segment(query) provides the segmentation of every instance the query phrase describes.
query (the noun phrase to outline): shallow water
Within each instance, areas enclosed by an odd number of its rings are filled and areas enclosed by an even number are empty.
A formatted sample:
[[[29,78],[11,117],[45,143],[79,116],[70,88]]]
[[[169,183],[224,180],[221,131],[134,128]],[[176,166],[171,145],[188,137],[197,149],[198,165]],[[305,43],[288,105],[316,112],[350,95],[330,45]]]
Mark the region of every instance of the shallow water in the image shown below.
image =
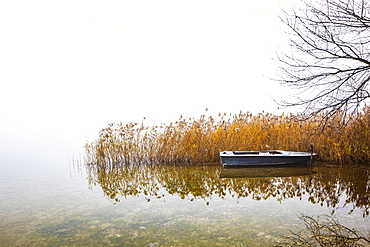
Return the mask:
[[[370,222],[368,215],[370,187],[369,182],[370,168],[325,168],[317,167],[307,170],[285,170],[273,177],[258,177],[250,171],[243,171],[245,174],[237,178],[229,171],[222,171],[219,166],[170,166],[140,167],[99,167],[57,162],[53,163],[40,161],[40,163],[2,164],[0,174],[0,239],[0,246],[181,246],[265,246],[272,245],[291,230],[297,230],[302,226],[297,216],[301,214],[312,215],[332,214],[339,219],[340,223],[364,233],[370,232]]]

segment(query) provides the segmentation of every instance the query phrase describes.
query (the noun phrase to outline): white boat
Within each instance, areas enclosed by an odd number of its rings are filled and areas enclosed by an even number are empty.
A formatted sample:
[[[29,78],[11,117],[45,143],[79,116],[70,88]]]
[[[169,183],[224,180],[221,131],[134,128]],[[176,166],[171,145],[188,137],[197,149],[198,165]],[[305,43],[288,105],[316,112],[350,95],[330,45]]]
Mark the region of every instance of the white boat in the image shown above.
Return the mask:
[[[286,165],[300,165],[308,163],[314,159],[312,158],[318,154],[311,152],[281,151],[283,150],[269,150],[267,151],[226,151],[220,152],[220,157],[221,163],[224,167],[229,166],[265,166]]]

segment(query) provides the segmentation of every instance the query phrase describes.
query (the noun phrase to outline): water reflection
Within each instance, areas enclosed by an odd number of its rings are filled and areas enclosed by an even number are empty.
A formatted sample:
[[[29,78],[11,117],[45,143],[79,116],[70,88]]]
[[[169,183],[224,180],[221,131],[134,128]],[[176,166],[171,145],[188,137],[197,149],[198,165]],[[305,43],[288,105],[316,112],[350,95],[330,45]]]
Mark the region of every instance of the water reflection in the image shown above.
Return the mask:
[[[315,171],[313,171],[311,166],[303,165],[305,166],[290,167],[292,166],[283,166],[275,167],[271,166],[263,167],[259,167],[237,168],[225,168],[221,169],[220,178],[251,178],[274,177],[285,177],[302,176],[309,175],[315,173]]]
[[[357,208],[362,210],[363,216],[368,216],[369,212],[370,180],[370,168],[343,168],[307,167],[265,170],[261,173],[261,168],[230,169],[224,170],[217,166],[172,166],[168,165],[146,166],[112,166],[86,165],[87,169],[89,186],[100,186],[107,197],[114,203],[118,203],[122,198],[130,196],[143,196],[148,202],[154,198],[162,198],[169,194],[174,195],[186,200],[202,199],[208,204],[212,196],[216,196],[225,199],[229,197],[240,198],[247,197],[257,200],[265,200],[269,198],[274,198],[278,201],[283,201],[292,198],[297,198],[327,207],[334,211],[345,207],[350,213]]]

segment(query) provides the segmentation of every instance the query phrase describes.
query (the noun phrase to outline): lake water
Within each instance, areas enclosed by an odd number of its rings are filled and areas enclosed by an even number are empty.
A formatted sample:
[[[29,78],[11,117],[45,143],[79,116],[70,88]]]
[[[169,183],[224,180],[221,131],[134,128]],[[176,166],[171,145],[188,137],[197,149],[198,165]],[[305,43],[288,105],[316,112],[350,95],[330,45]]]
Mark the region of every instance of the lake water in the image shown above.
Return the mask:
[[[140,167],[105,167],[87,166],[77,160],[62,163],[57,157],[54,161],[38,159],[34,160],[4,161],[0,167],[0,246],[265,246],[272,245],[291,230],[299,230],[303,223],[297,218],[301,214],[313,216],[327,214],[337,217],[340,223],[363,233],[370,233],[370,221],[368,215],[370,200],[370,168],[326,168],[267,170],[260,173],[256,170],[223,170],[218,166],[170,166]]]

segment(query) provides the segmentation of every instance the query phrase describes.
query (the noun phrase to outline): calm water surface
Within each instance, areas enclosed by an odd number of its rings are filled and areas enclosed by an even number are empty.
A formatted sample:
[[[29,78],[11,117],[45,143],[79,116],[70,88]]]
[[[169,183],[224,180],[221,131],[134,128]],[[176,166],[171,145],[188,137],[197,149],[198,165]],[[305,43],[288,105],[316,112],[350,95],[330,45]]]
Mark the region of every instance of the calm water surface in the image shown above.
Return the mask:
[[[340,223],[365,233],[370,232],[370,221],[368,216],[370,188],[370,168],[328,168],[265,170],[223,170],[218,166],[179,166],[125,167],[87,166],[70,162],[29,162],[25,161],[16,163],[4,162],[0,168],[0,246],[7,246],[253,246],[265,246],[272,245],[291,230],[297,230],[302,226],[297,216],[301,214],[313,215],[332,214],[339,219]]]

